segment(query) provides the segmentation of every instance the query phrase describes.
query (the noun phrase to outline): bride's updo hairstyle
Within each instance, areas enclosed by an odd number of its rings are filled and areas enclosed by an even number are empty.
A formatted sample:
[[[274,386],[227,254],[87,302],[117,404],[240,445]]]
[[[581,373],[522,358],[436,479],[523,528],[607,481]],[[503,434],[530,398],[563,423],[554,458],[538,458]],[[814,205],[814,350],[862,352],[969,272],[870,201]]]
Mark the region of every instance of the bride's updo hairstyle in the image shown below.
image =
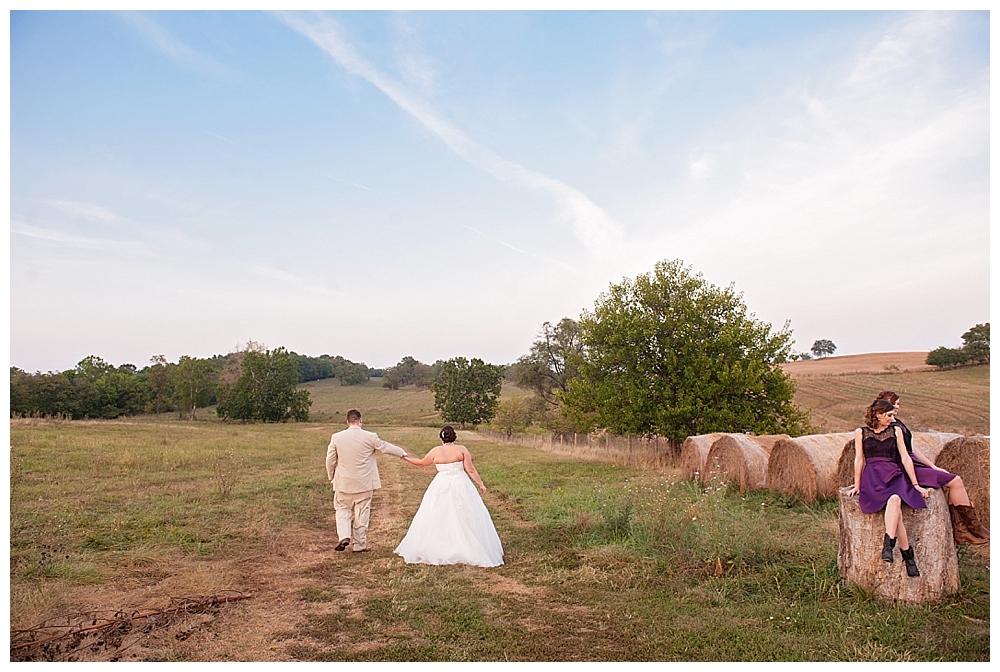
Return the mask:
[[[452,443],[457,439],[457,435],[453,427],[449,425],[445,425],[441,430],[439,434],[441,440],[445,443]]]
[[[868,408],[865,415],[865,421],[868,427],[875,429],[878,422],[877,415],[886,413],[895,409],[894,404],[886,399],[876,399]]]

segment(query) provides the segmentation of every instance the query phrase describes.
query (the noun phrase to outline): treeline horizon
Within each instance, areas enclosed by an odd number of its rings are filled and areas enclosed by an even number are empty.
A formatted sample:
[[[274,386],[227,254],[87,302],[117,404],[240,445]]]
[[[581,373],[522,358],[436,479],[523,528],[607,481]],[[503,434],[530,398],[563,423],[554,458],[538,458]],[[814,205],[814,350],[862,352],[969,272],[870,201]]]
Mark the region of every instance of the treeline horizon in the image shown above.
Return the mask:
[[[116,366],[95,355],[88,355],[70,370],[30,373],[15,366],[10,367],[11,397],[10,416],[60,416],[75,419],[100,418],[109,419],[123,416],[179,411],[181,415],[193,415],[193,409],[216,405],[219,401],[218,391],[239,378],[244,355],[249,351],[263,351],[263,346],[250,340],[245,349],[206,358],[180,356],[176,363],[169,362],[163,355],[152,355],[149,364],[140,369],[130,362]],[[344,385],[356,385],[382,375],[383,371],[336,355],[324,354],[313,358],[280,348],[294,363],[296,384],[335,377]]]

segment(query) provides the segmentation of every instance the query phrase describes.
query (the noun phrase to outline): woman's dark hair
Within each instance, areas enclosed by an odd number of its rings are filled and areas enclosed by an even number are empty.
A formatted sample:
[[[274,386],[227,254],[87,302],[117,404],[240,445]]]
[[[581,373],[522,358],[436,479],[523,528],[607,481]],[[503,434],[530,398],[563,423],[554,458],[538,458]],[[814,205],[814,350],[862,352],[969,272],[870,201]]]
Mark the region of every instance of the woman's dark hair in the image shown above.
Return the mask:
[[[868,427],[874,429],[878,423],[877,415],[886,413],[895,410],[894,404],[886,399],[876,399],[868,408],[865,415],[865,421]]]
[[[449,443],[453,442],[457,439],[457,435],[453,427],[449,425],[445,425],[441,430],[439,434],[441,440],[445,443]]]
[[[893,391],[883,391],[878,395],[876,399],[883,399],[887,400],[893,404],[895,404],[898,400],[900,398],[898,394]]]

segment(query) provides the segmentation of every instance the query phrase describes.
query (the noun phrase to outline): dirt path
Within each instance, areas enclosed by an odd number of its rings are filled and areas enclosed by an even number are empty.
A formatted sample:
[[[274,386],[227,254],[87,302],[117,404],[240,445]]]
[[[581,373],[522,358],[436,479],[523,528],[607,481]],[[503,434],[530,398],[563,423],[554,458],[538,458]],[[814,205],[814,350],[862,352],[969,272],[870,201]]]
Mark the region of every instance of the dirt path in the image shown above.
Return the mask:
[[[383,488],[375,493],[369,535],[372,553],[335,552],[337,539],[331,493],[328,517],[321,526],[272,530],[264,550],[220,559],[187,557],[148,559],[121,570],[113,581],[97,586],[78,586],[63,596],[56,606],[58,614],[98,611],[107,618],[120,610],[126,613],[167,608],[175,598],[233,591],[252,594],[251,598],[222,606],[207,612],[133,622],[131,632],[89,636],[72,646],[63,642],[51,651],[53,659],[83,661],[291,661],[299,659],[295,652],[337,651],[333,657],[379,645],[377,638],[351,642],[349,630],[333,643],[328,632],[316,639],[304,624],[366,619],[363,606],[384,593],[386,585],[408,569],[392,551],[404,534],[434,471],[414,468],[397,459],[378,456]],[[488,592],[524,599],[538,599],[539,591],[511,578],[492,574]],[[455,568],[459,577],[474,579],[480,568]],[[513,515],[501,501],[489,502],[501,517]],[[52,616],[52,602],[48,602],[42,618]],[[416,640],[421,633],[409,633]]]
[[[319,529],[289,529],[278,531],[270,542],[267,556],[246,558],[231,569],[241,588],[255,593],[253,599],[232,606],[212,624],[188,638],[179,648],[185,658],[192,660],[286,661],[295,659],[288,652],[296,646],[318,646],[322,644],[299,632],[299,625],[310,619],[339,614],[362,618],[359,606],[369,598],[372,590],[356,577],[371,570],[380,571],[401,560],[391,551],[404,534],[412,513],[403,506],[407,486],[400,460],[379,457],[383,488],[374,494],[368,541],[373,549],[370,553],[336,552],[337,534],[331,494],[327,526]]]

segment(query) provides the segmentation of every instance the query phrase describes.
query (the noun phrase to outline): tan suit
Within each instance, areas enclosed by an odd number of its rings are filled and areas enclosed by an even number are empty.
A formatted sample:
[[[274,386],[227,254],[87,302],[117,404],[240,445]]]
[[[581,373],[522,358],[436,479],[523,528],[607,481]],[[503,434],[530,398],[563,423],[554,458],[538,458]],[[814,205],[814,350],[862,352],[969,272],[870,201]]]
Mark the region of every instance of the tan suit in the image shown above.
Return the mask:
[[[381,487],[375,452],[381,452],[399,457],[407,455],[404,450],[379,438],[375,433],[367,431],[356,425],[351,425],[346,429],[333,435],[328,447],[326,462],[328,476],[333,486],[338,539],[352,539],[354,551],[367,550],[367,532],[370,516],[370,507],[373,491]]]

